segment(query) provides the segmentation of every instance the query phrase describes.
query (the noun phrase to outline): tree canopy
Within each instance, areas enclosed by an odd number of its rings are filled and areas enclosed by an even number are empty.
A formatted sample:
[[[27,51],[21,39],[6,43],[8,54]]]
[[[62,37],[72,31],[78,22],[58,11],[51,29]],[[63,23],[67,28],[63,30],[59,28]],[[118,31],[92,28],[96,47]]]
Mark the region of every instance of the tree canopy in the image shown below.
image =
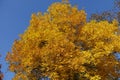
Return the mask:
[[[110,22],[112,22],[115,18],[120,24],[120,0],[114,0],[114,4],[113,2],[114,5],[112,9],[108,10],[98,13],[94,13],[90,16],[89,20],[95,20],[99,22],[100,21],[106,20]]]
[[[63,2],[57,2],[52,4],[44,14],[40,13],[40,12],[37,14],[33,14],[30,21],[30,24],[27,29],[23,34],[21,34],[19,39],[14,41],[11,52],[8,53],[6,59],[9,63],[10,65],[9,67],[10,71],[15,72],[15,76],[14,76],[13,80],[20,80],[18,79],[27,80],[37,80],[43,77],[48,77],[52,80],[106,80],[115,79],[119,77],[120,77],[119,71],[120,69],[120,64],[119,60],[115,57],[115,54],[120,52],[120,35],[118,34],[119,26],[118,28],[118,23],[115,19],[110,23],[107,21],[102,21],[98,22],[94,20],[92,20],[89,22],[86,21],[86,14],[84,10],[78,10],[77,6],[72,6],[67,2],[61,1]]]

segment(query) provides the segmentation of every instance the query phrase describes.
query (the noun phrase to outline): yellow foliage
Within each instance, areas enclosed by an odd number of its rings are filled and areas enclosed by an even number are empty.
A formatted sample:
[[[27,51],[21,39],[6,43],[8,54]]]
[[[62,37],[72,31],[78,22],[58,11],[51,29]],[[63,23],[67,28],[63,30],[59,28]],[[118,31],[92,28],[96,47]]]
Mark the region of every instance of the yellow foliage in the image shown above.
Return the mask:
[[[111,24],[106,21],[102,21],[98,22],[94,21],[86,22],[86,14],[84,10],[78,10],[77,7],[73,7],[68,3],[64,3],[64,0],[62,3],[58,2],[53,4],[49,7],[47,12],[43,14],[42,13],[34,14],[32,15],[29,27],[28,28],[24,33],[20,35],[20,39],[15,41],[12,48],[12,51],[7,54],[6,60],[9,62],[10,66],[9,65],[10,70],[16,74],[13,80],[20,80],[18,79],[27,80],[37,80],[43,77],[48,77],[52,80],[102,80],[109,79],[111,76],[116,77],[120,76],[115,70],[119,70],[120,68],[120,64],[114,55],[115,53],[113,52],[120,52],[120,37],[118,33],[118,25],[117,21],[114,20]]]
[[[90,78],[90,80],[101,80],[101,77],[99,75],[95,75],[95,76]]]

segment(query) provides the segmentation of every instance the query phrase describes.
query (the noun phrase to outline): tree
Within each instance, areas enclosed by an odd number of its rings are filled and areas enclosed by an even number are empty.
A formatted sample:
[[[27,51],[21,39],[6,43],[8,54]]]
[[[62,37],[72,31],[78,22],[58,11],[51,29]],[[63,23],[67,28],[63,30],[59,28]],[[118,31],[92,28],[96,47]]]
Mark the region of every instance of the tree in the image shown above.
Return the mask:
[[[105,21],[106,20],[110,22],[111,22],[115,19],[117,19],[116,16],[113,11],[103,11],[105,12],[98,13],[94,13],[90,16],[90,20],[95,20],[99,22],[99,21],[103,21],[104,20]]]
[[[114,5],[113,9],[107,10],[109,11],[104,11],[100,13],[94,13],[91,15],[89,20],[94,20],[99,21],[106,20],[110,22],[112,22],[115,18],[120,24],[120,0],[114,0]]]
[[[0,80],[3,80],[3,73],[1,71],[1,67],[2,65],[0,63]],[[0,56],[1,56],[1,55],[0,54]]]
[[[86,22],[86,14],[84,10],[78,10],[75,6],[73,7],[67,2],[62,1],[62,2],[53,3],[48,9],[48,11],[43,14],[42,13],[34,14],[32,16],[29,27],[28,28],[24,33],[20,35],[20,39],[14,41],[14,43],[12,47],[12,51],[7,54],[6,59],[8,61],[10,65],[9,67],[10,71],[15,72],[15,76],[14,76],[13,80],[20,80],[18,79],[27,80],[38,80],[43,77],[48,77],[52,80],[101,80],[99,79],[106,80],[114,79],[120,76],[119,72],[120,68],[120,63],[116,58],[114,54],[118,52],[120,52],[120,37],[118,33],[118,22],[114,20],[110,23],[107,21],[102,21],[98,22],[94,21]]]

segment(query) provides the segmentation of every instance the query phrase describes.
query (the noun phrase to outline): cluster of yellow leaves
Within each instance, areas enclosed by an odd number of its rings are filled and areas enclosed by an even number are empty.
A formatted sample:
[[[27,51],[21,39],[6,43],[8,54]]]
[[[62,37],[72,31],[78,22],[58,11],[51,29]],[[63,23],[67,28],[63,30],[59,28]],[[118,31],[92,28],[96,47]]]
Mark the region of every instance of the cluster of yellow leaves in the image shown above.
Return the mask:
[[[109,77],[109,73],[110,74],[115,77],[119,76],[120,75],[116,73],[115,66],[117,66],[119,71],[120,67],[120,63],[116,60],[115,55],[114,57],[115,52],[120,52],[120,37],[118,33],[118,28],[117,21],[114,20],[112,23],[108,23],[107,21],[103,21],[99,22],[93,21],[89,22],[83,26],[83,28],[81,30],[80,36],[79,38],[81,42],[81,49],[84,51],[82,52],[85,57],[85,62],[87,65],[86,69],[88,69],[89,74],[95,75],[97,74],[101,76],[101,79],[105,80],[108,75]],[[91,68],[89,67],[93,67],[93,69]]]
[[[120,52],[120,37],[118,34],[118,26],[117,21],[113,21],[112,23],[108,23],[107,21],[95,22],[97,21],[86,22],[86,15],[84,11],[85,10],[78,10],[77,7],[72,7],[69,3],[65,3],[61,2],[63,3],[55,3],[53,4],[49,7],[47,12],[43,14],[42,13],[34,14],[33,13],[32,18],[30,22],[30,25],[26,31],[21,35],[20,34],[20,39],[15,41],[13,45],[12,50],[11,52],[7,54],[6,60],[9,61],[10,66],[9,67],[10,70],[16,73],[15,78],[14,76],[13,80],[20,80],[18,79],[27,80],[37,80],[43,77],[48,77],[52,79],[53,80],[88,80],[86,79],[94,80],[98,80],[102,79],[103,80],[107,79],[111,77],[116,77],[120,76],[117,72],[120,68],[120,63],[119,63],[114,55],[114,52]]]

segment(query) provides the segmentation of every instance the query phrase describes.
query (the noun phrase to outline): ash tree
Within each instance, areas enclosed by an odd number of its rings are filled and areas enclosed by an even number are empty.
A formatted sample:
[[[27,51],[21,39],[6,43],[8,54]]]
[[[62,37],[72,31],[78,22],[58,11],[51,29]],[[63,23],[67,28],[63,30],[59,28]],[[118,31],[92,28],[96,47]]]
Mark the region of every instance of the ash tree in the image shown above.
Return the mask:
[[[115,57],[115,53],[120,51],[120,36],[118,32],[119,31],[118,26],[118,22],[114,19],[110,24],[107,20],[105,21],[100,21],[98,22],[94,20],[92,20],[89,22],[86,21],[86,14],[84,10],[80,10],[75,6],[71,6],[70,2],[66,2],[62,1],[63,2],[57,2],[50,5],[47,11],[43,14],[39,12],[38,14],[33,14],[30,21],[30,24],[26,30],[23,34],[21,34],[19,39],[15,40],[11,51],[7,54],[6,59],[9,63],[9,70],[16,73],[15,74],[13,80],[38,80],[43,77],[48,77],[52,80],[106,80],[115,79],[119,77],[120,77],[119,71],[120,69],[120,64],[119,60]]]

